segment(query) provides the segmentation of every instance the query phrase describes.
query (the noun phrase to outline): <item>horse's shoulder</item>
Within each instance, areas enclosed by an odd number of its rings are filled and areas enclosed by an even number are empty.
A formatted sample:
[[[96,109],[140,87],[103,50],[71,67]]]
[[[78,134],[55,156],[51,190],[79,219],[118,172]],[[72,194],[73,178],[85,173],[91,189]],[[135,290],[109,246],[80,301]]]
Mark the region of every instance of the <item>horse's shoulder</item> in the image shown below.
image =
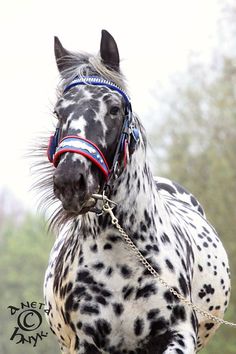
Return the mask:
[[[191,193],[185,188],[183,186],[176,182],[163,177],[155,177],[156,186],[159,192],[160,193],[164,195],[170,196],[182,202],[186,203],[192,207],[195,210],[205,217],[205,213],[203,208],[202,206],[195,196]]]

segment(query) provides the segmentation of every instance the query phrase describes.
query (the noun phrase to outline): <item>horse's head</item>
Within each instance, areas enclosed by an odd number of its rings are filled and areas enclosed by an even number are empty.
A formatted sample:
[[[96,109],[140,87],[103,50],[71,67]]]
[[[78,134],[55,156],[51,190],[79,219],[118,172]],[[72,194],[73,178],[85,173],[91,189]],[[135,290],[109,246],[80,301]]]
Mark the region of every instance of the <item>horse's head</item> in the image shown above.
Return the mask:
[[[59,40],[55,37],[55,54],[59,71],[62,77],[61,93],[55,106],[55,113],[58,119],[58,124],[56,132],[49,148],[49,156],[56,167],[53,178],[54,194],[62,203],[64,209],[71,213],[81,214],[87,212],[95,203],[92,194],[100,192],[113,171],[115,161],[121,166],[124,162],[121,156],[126,148],[126,142],[130,142],[131,120],[132,115],[129,100],[124,91],[124,85],[119,69],[119,55],[116,43],[112,36],[106,31],[102,31],[100,50],[100,57],[93,57],[83,54],[73,54],[63,48]]]

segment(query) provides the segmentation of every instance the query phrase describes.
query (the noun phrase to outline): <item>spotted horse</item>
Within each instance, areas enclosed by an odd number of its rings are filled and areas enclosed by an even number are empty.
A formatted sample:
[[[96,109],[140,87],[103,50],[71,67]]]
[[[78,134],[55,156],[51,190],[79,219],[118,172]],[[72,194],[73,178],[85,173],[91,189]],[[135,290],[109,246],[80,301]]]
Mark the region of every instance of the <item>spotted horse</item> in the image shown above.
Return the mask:
[[[206,219],[203,209],[195,197],[178,184],[167,179],[153,177],[146,156],[147,139],[144,129],[135,113],[133,113],[124,78],[120,70],[117,44],[109,33],[103,29],[99,55],[70,52],[64,48],[56,36],[55,41],[55,55],[61,78],[58,88],[58,98],[54,109],[57,122],[55,134],[51,138],[47,150],[49,162],[45,156],[46,144],[37,153],[45,159],[40,168],[41,174],[37,187],[41,189],[46,207],[56,202],[51,221],[52,226],[59,229],[55,244],[51,252],[49,264],[45,278],[45,303],[50,309],[48,320],[51,330],[57,337],[63,354],[98,354],[102,353],[117,354],[192,354],[203,348],[219,326],[214,317],[222,318],[227,307],[230,293],[230,279],[227,255],[214,229]],[[113,213],[123,231],[117,228],[106,208]],[[164,280],[165,284],[150,273],[150,268]],[[140,253],[150,265],[145,267],[140,260]],[[124,234],[130,237],[132,244],[124,242]],[[207,312],[208,317],[198,311],[196,307]]]

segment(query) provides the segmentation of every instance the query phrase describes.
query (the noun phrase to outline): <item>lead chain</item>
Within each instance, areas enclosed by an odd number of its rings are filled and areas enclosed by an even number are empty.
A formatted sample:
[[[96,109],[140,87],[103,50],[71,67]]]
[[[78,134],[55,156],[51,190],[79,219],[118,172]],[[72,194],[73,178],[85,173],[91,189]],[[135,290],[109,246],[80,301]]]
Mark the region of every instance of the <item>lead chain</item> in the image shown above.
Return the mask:
[[[222,319],[218,317],[213,315],[197,306],[187,299],[168,284],[156,271],[146,259],[139,250],[133,242],[128,235],[120,225],[111,208],[107,199],[104,199],[103,211],[110,214],[112,223],[117,229],[123,237],[126,242],[130,247],[135,255],[138,259],[151,274],[168,290],[174,295],[184,304],[191,308],[202,316],[207,318],[213,322],[221,325],[222,324],[227,325],[232,327],[236,327],[236,323],[229,322]]]

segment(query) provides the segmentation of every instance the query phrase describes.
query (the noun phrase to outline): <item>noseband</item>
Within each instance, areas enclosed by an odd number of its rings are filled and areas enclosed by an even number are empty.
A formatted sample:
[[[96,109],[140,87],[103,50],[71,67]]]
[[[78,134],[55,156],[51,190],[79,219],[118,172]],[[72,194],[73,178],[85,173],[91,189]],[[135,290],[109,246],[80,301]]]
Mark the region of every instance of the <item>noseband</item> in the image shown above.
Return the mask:
[[[123,98],[125,102],[125,116],[120,136],[117,145],[112,164],[110,168],[105,157],[98,147],[92,142],[80,136],[67,136],[60,140],[61,131],[59,127],[57,127],[54,135],[50,137],[47,153],[49,161],[57,168],[61,155],[68,152],[80,154],[80,155],[84,156],[90,160],[99,168],[107,182],[112,176],[117,177],[117,172],[123,155],[124,165],[126,165],[127,155],[127,149],[131,155],[132,154],[139,139],[139,131],[135,126],[130,99],[126,93],[123,90],[113,83],[102,78],[96,77],[85,77],[81,78],[77,77],[64,89],[64,93],[74,87],[82,85],[104,86],[119,93]]]
[[[53,163],[55,167],[58,165],[59,161],[61,155],[67,152],[77,153],[86,157],[92,161],[101,171],[104,175],[105,179],[108,179],[109,173],[110,171],[106,160],[103,154],[95,144],[88,140],[79,136],[67,136],[61,140],[59,145],[56,150],[55,154],[53,158]]]

